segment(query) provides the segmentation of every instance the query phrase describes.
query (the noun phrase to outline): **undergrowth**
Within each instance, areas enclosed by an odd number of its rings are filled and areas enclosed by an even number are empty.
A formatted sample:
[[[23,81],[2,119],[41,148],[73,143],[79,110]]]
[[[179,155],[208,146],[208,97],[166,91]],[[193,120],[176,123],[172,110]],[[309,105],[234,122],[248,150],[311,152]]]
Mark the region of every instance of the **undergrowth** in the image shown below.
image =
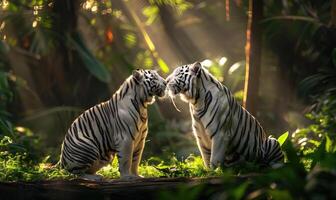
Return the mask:
[[[78,177],[60,168],[52,166],[48,161],[49,157],[46,157],[41,163],[34,163],[26,160],[26,154],[9,155],[8,152],[1,152],[1,158],[7,157],[4,159],[0,159],[0,181],[26,181],[49,180],[70,180]],[[214,170],[209,170],[204,168],[202,158],[199,156],[189,155],[185,160],[179,161],[174,155],[169,158],[170,159],[165,161],[157,157],[151,157],[149,160],[143,161],[139,168],[139,174],[145,177],[195,177],[218,176],[222,175],[222,170],[218,169]],[[101,175],[106,179],[116,179],[120,177],[117,159],[114,159],[113,163],[104,167],[96,173]]]
[[[139,168],[139,174],[145,177],[201,177],[214,176],[218,176],[222,175],[222,170],[219,169],[213,170],[206,169],[203,164],[202,157],[198,156],[191,155],[181,161],[177,159],[175,155],[173,155],[166,160],[156,157],[151,157],[150,159],[143,161]],[[113,163],[101,169],[98,174],[102,175],[106,178],[119,178],[120,175],[118,170],[118,166],[117,159],[114,159]]]

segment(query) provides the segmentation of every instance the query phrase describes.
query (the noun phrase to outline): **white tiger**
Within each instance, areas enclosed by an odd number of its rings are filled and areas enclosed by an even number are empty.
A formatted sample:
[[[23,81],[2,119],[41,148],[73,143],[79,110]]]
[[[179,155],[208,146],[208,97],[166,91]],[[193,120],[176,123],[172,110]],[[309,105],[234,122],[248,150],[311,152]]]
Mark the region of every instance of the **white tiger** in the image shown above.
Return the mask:
[[[61,167],[66,169],[72,173],[81,174],[86,178],[93,179],[100,179],[101,177],[95,175],[96,171],[112,161],[115,154],[117,154],[121,178],[128,179],[139,177],[138,169],[145,143],[145,139],[148,131],[147,118],[147,105],[154,102],[156,96],[162,97],[165,93],[166,81],[153,70],[135,70],[132,75],[122,84],[118,91],[114,94],[110,100],[99,104],[87,110],[74,120],[69,129],[62,144],[61,155],[59,163]]]
[[[171,75],[166,79],[168,84],[167,89],[172,97],[180,93],[183,100],[189,103],[192,120],[193,131],[205,165],[212,168],[220,166],[230,166],[238,162],[247,161],[253,161],[272,166],[283,162],[284,156],[276,139],[271,137],[267,138],[263,129],[257,120],[235,100],[230,91],[210,74],[207,70],[203,68],[199,62],[196,63],[177,67]]]

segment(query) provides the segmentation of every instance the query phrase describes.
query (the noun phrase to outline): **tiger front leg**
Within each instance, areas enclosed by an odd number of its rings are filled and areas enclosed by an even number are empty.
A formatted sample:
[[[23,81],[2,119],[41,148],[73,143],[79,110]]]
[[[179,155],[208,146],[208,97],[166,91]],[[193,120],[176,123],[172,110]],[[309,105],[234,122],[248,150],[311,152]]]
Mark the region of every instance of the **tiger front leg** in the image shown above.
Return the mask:
[[[203,162],[206,168],[209,168],[210,167],[210,163],[211,149],[207,147],[206,142],[202,141],[201,139],[196,137],[197,144],[200,151]]]
[[[134,175],[140,178],[142,178],[143,177],[139,175],[138,170],[139,165],[141,161],[143,151],[145,144],[145,138],[142,138],[138,145],[134,148],[132,162],[131,172],[133,176]]]
[[[207,134],[206,135],[206,130],[205,130],[203,125],[197,119],[196,120],[194,115],[192,115],[193,133],[197,143],[198,148],[201,154],[203,162],[206,168],[209,168],[210,166],[211,144],[211,141]]]
[[[214,169],[218,167],[222,167],[224,165],[225,157],[227,152],[229,141],[229,139],[223,136],[225,135],[222,135],[224,134],[218,133],[214,135],[211,140],[211,148],[210,167],[212,169]]]
[[[132,175],[131,170],[132,163],[133,149],[134,140],[128,138],[124,138],[120,143],[118,154],[118,158],[119,168],[121,179],[126,180],[128,180],[136,178],[136,176]]]

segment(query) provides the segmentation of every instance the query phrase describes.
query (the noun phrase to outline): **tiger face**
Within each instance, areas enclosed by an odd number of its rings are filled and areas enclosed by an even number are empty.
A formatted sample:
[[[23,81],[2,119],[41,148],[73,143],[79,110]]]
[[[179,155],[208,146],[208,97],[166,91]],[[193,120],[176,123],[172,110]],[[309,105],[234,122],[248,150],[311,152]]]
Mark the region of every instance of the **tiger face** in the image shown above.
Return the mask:
[[[187,101],[193,98],[196,92],[197,77],[199,76],[202,67],[200,63],[198,62],[194,62],[196,63],[181,66],[177,67],[173,72],[173,73],[168,76],[166,80],[168,85],[167,88],[168,92],[170,96],[174,96],[178,94],[181,94],[183,100]]]
[[[162,97],[165,95],[166,83],[165,79],[164,79],[154,70],[142,70],[138,69],[134,71],[133,72],[133,76],[137,83],[142,85],[144,88],[145,92],[149,97],[156,96]]]

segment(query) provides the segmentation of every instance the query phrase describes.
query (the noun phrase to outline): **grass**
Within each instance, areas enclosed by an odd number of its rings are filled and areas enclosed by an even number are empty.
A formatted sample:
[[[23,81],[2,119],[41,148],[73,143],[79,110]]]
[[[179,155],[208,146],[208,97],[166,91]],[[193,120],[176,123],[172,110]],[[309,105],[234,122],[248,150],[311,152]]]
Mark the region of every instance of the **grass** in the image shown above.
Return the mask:
[[[26,161],[25,155],[21,155],[17,154],[18,155],[7,155],[7,159],[0,159],[0,181],[10,182],[17,181],[26,181],[49,180],[57,180],[61,179],[68,180],[75,178],[75,176],[64,170],[57,168],[50,168],[50,164],[44,162],[37,164],[35,164],[30,161]],[[7,152],[1,152],[2,156]]]
[[[139,167],[139,174],[145,177],[198,177],[219,176],[223,176],[223,173],[238,174],[253,172],[262,172],[263,170],[250,163],[246,163],[242,166],[236,166],[232,168],[222,170],[218,169],[214,170],[206,169],[200,156],[190,155],[187,158],[180,160],[173,154],[165,159],[154,157],[142,161]],[[37,163],[30,159],[27,153],[11,153],[7,151],[0,151],[0,181],[26,181],[49,180],[70,180],[76,178],[76,176],[68,172],[57,167],[52,167],[49,160],[49,156]],[[97,173],[108,179],[116,179],[120,177],[117,159],[114,159],[113,163],[104,167],[100,170]],[[280,141],[282,144],[287,139],[283,139],[284,141]],[[305,162],[310,165],[309,160]]]
[[[242,166],[237,166],[225,169],[208,170],[204,168],[202,160],[200,156],[191,155],[184,159],[180,160],[173,155],[166,159],[156,157],[152,157],[142,162],[139,168],[140,175],[147,177],[202,177],[217,176],[222,177],[222,182],[219,188],[210,190],[204,185],[198,185],[191,187],[186,185],[182,186],[177,192],[171,192],[167,191],[158,193],[160,199],[197,199],[198,196],[203,194],[214,197],[214,199],[240,199],[244,197],[251,199],[306,199],[312,196],[317,197],[323,194],[324,197],[333,196],[334,192],[329,183],[331,180],[334,183],[336,160],[335,148],[330,141],[325,140],[313,151],[304,150],[296,148],[291,141],[287,140],[282,146],[286,154],[287,161],[282,168],[274,169],[262,169],[257,167],[251,163],[246,163]],[[0,181],[10,182],[17,181],[61,180],[70,180],[78,177],[58,168],[52,168],[47,157],[39,163],[34,163],[29,159],[25,153],[12,154],[7,151],[0,151]],[[98,173],[106,179],[116,179],[120,177],[118,168],[117,158],[113,163],[101,169]],[[252,172],[258,172],[251,176],[244,176],[238,179],[237,175],[248,174]]]
[[[214,170],[210,170],[205,168],[203,164],[202,158],[199,156],[189,155],[185,160],[179,161],[173,154],[166,162],[160,158],[156,157],[151,157],[150,159],[143,161],[139,168],[139,174],[145,177],[198,177],[215,176],[219,176],[223,173],[220,169]],[[113,163],[101,169],[98,173],[106,178],[119,178],[120,176],[118,169],[118,164],[116,158]]]
[[[16,155],[6,155],[6,159],[0,159],[0,181],[12,182],[13,181],[27,181],[50,180],[70,180],[76,178],[76,176],[64,170],[57,167],[53,167],[48,161],[49,157],[47,157],[40,163],[35,164],[30,161],[26,161],[25,155],[18,154]],[[165,161],[157,157],[151,157],[150,159],[143,161],[139,167],[139,174],[145,177],[195,177],[218,176],[222,175],[222,170],[218,169],[216,170],[209,170],[204,167],[202,159],[200,156],[189,155],[185,160],[180,161],[173,155]],[[114,159],[113,163],[104,167],[96,173],[107,179],[116,179],[120,177],[117,159]],[[1,152],[2,156],[5,156],[6,152]]]

